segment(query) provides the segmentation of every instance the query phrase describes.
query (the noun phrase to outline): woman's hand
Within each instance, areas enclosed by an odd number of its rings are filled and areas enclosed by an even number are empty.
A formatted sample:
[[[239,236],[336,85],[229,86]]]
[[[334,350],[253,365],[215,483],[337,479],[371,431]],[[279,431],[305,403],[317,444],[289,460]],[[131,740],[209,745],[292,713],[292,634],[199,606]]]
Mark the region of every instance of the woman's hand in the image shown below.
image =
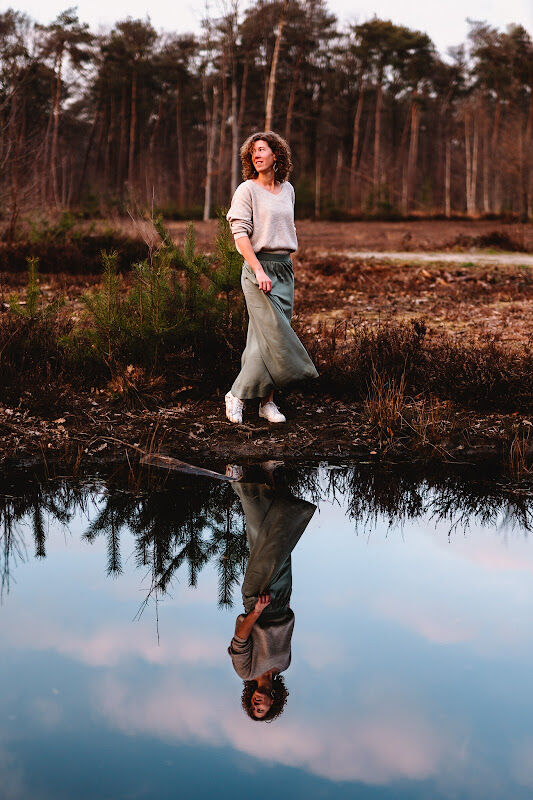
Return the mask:
[[[248,263],[252,269],[258,281],[258,288],[268,294],[272,288],[272,284],[271,280],[264,271],[260,262],[256,257],[251,244],[250,240],[248,236],[241,236],[235,243],[237,249]]]
[[[265,594],[259,595],[255,605],[254,610],[259,616],[265,608],[269,605],[271,601],[270,594]]]
[[[270,594],[265,594],[259,595],[253,610],[249,612],[246,616],[238,621],[235,631],[236,636],[244,640],[248,639],[255,624],[262,612],[271,602]]]
[[[262,267],[255,270],[255,275],[258,282],[258,286],[260,290],[266,293],[270,292],[272,288],[272,283],[271,279],[267,276]]]

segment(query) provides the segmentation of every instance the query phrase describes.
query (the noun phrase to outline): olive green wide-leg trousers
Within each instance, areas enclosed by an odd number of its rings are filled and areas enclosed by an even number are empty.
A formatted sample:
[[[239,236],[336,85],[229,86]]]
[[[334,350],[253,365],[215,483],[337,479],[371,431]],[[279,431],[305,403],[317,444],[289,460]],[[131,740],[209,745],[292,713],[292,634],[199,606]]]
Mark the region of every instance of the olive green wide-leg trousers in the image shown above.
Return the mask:
[[[249,319],[246,346],[241,359],[241,370],[231,388],[232,394],[242,400],[266,397],[273,389],[291,384],[309,378],[318,378],[318,373],[313,363],[290,323],[292,316],[294,300],[294,274],[289,253],[273,253],[260,251],[256,254],[272,284],[272,291],[267,294],[259,289],[255,274],[247,262],[243,263],[241,282],[247,307]]]
[[[271,602],[262,615],[265,619],[273,615],[277,615],[289,606],[292,588],[291,554],[310,521],[317,507],[313,503],[291,496],[285,496],[262,484],[246,484],[239,482],[233,482],[232,487],[240,499],[246,520],[246,534],[250,552],[242,588],[242,594],[245,612],[249,613],[255,606],[259,594],[270,592]]]

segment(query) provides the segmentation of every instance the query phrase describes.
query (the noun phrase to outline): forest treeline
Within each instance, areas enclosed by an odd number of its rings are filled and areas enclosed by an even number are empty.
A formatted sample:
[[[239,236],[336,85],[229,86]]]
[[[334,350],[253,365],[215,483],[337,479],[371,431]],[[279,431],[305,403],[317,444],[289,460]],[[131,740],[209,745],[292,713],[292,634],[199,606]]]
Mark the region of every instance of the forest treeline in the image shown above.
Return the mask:
[[[256,130],[273,129],[288,139],[292,148],[298,215],[340,219],[362,214],[507,214],[531,216],[533,203],[533,49],[531,34],[517,24],[500,31],[481,21],[471,21],[467,42],[440,56],[427,34],[377,18],[341,26],[323,0],[258,0],[243,10],[238,0],[226,0],[223,13],[203,20],[201,34],[156,32],[149,20],[127,19],[117,22],[109,32],[95,34],[71,7],[46,26],[11,8],[0,15],[0,181],[1,211],[7,238],[13,238],[22,214],[33,209],[78,209],[96,215],[137,205],[156,208],[175,218],[207,218],[227,203],[241,178],[239,148],[245,137]]]

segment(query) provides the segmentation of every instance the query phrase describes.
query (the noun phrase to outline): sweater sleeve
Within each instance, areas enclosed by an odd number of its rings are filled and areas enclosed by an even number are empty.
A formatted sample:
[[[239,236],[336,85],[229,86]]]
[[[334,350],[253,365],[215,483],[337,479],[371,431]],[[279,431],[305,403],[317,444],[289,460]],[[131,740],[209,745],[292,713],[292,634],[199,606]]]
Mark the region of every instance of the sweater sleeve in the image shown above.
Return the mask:
[[[251,675],[252,657],[252,652],[253,648],[251,636],[245,640],[238,636],[235,633],[228,648],[228,652],[231,658],[235,670],[240,677],[244,680],[250,679]],[[243,618],[243,615],[239,615],[237,619],[235,629]]]
[[[253,231],[253,221],[252,202],[250,189],[243,183],[237,187],[232,199],[231,205],[226,217],[229,222],[231,231],[235,241],[246,236],[251,236]]]
[[[294,209],[295,201],[295,191],[293,185],[289,183],[290,188],[291,192],[292,201],[293,207]]]

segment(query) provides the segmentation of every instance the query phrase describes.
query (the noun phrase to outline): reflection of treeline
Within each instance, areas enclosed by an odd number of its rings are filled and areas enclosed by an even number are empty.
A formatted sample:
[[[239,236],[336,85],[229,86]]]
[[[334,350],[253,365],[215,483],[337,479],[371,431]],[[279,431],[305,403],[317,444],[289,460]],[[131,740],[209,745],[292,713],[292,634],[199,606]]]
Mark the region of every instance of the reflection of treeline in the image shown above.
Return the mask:
[[[50,522],[67,526],[77,512],[89,519],[83,538],[90,543],[103,536],[107,544],[107,573],[116,576],[122,571],[121,534],[128,529],[134,536],[136,565],[150,576],[150,593],[171,591],[172,583],[185,573],[189,586],[195,586],[201,569],[209,563],[215,563],[219,578],[218,601],[223,606],[232,605],[235,591],[243,574],[248,554],[243,515],[239,500],[229,484],[197,478],[144,476],[133,492],[126,472],[86,482],[75,482],[67,479],[41,480],[14,473],[0,483],[0,518],[2,591],[8,591],[12,568],[27,556],[25,532],[30,528],[36,557],[44,557]],[[504,520],[526,532],[533,527],[533,503],[530,493],[517,487],[507,487],[490,475],[472,481],[468,473],[421,473],[406,467],[377,468],[369,464],[346,467],[288,469],[278,490],[319,503],[323,500],[343,503],[356,530],[370,528],[379,515],[392,525],[430,513],[434,521],[445,520],[452,530],[475,523],[492,524]]]
[[[347,212],[402,213],[420,209],[443,212],[531,213],[532,40],[524,28],[513,24],[505,33],[480,22],[472,22],[467,45],[455,48],[447,58],[440,57],[428,35],[378,18],[341,27],[323,0],[258,0],[242,11],[232,3],[220,17],[205,19],[202,34],[158,34],[148,21],[129,19],[117,22],[110,32],[94,35],[70,8],[48,25],[37,25],[25,15],[12,9],[0,15],[0,142],[2,207],[6,209],[9,238],[14,235],[20,211],[30,206],[79,207],[92,214],[136,200],[161,206],[174,216],[209,216],[213,206],[225,204],[240,178],[239,145],[253,129],[272,128],[289,138],[294,153],[297,213],[340,217]]]

